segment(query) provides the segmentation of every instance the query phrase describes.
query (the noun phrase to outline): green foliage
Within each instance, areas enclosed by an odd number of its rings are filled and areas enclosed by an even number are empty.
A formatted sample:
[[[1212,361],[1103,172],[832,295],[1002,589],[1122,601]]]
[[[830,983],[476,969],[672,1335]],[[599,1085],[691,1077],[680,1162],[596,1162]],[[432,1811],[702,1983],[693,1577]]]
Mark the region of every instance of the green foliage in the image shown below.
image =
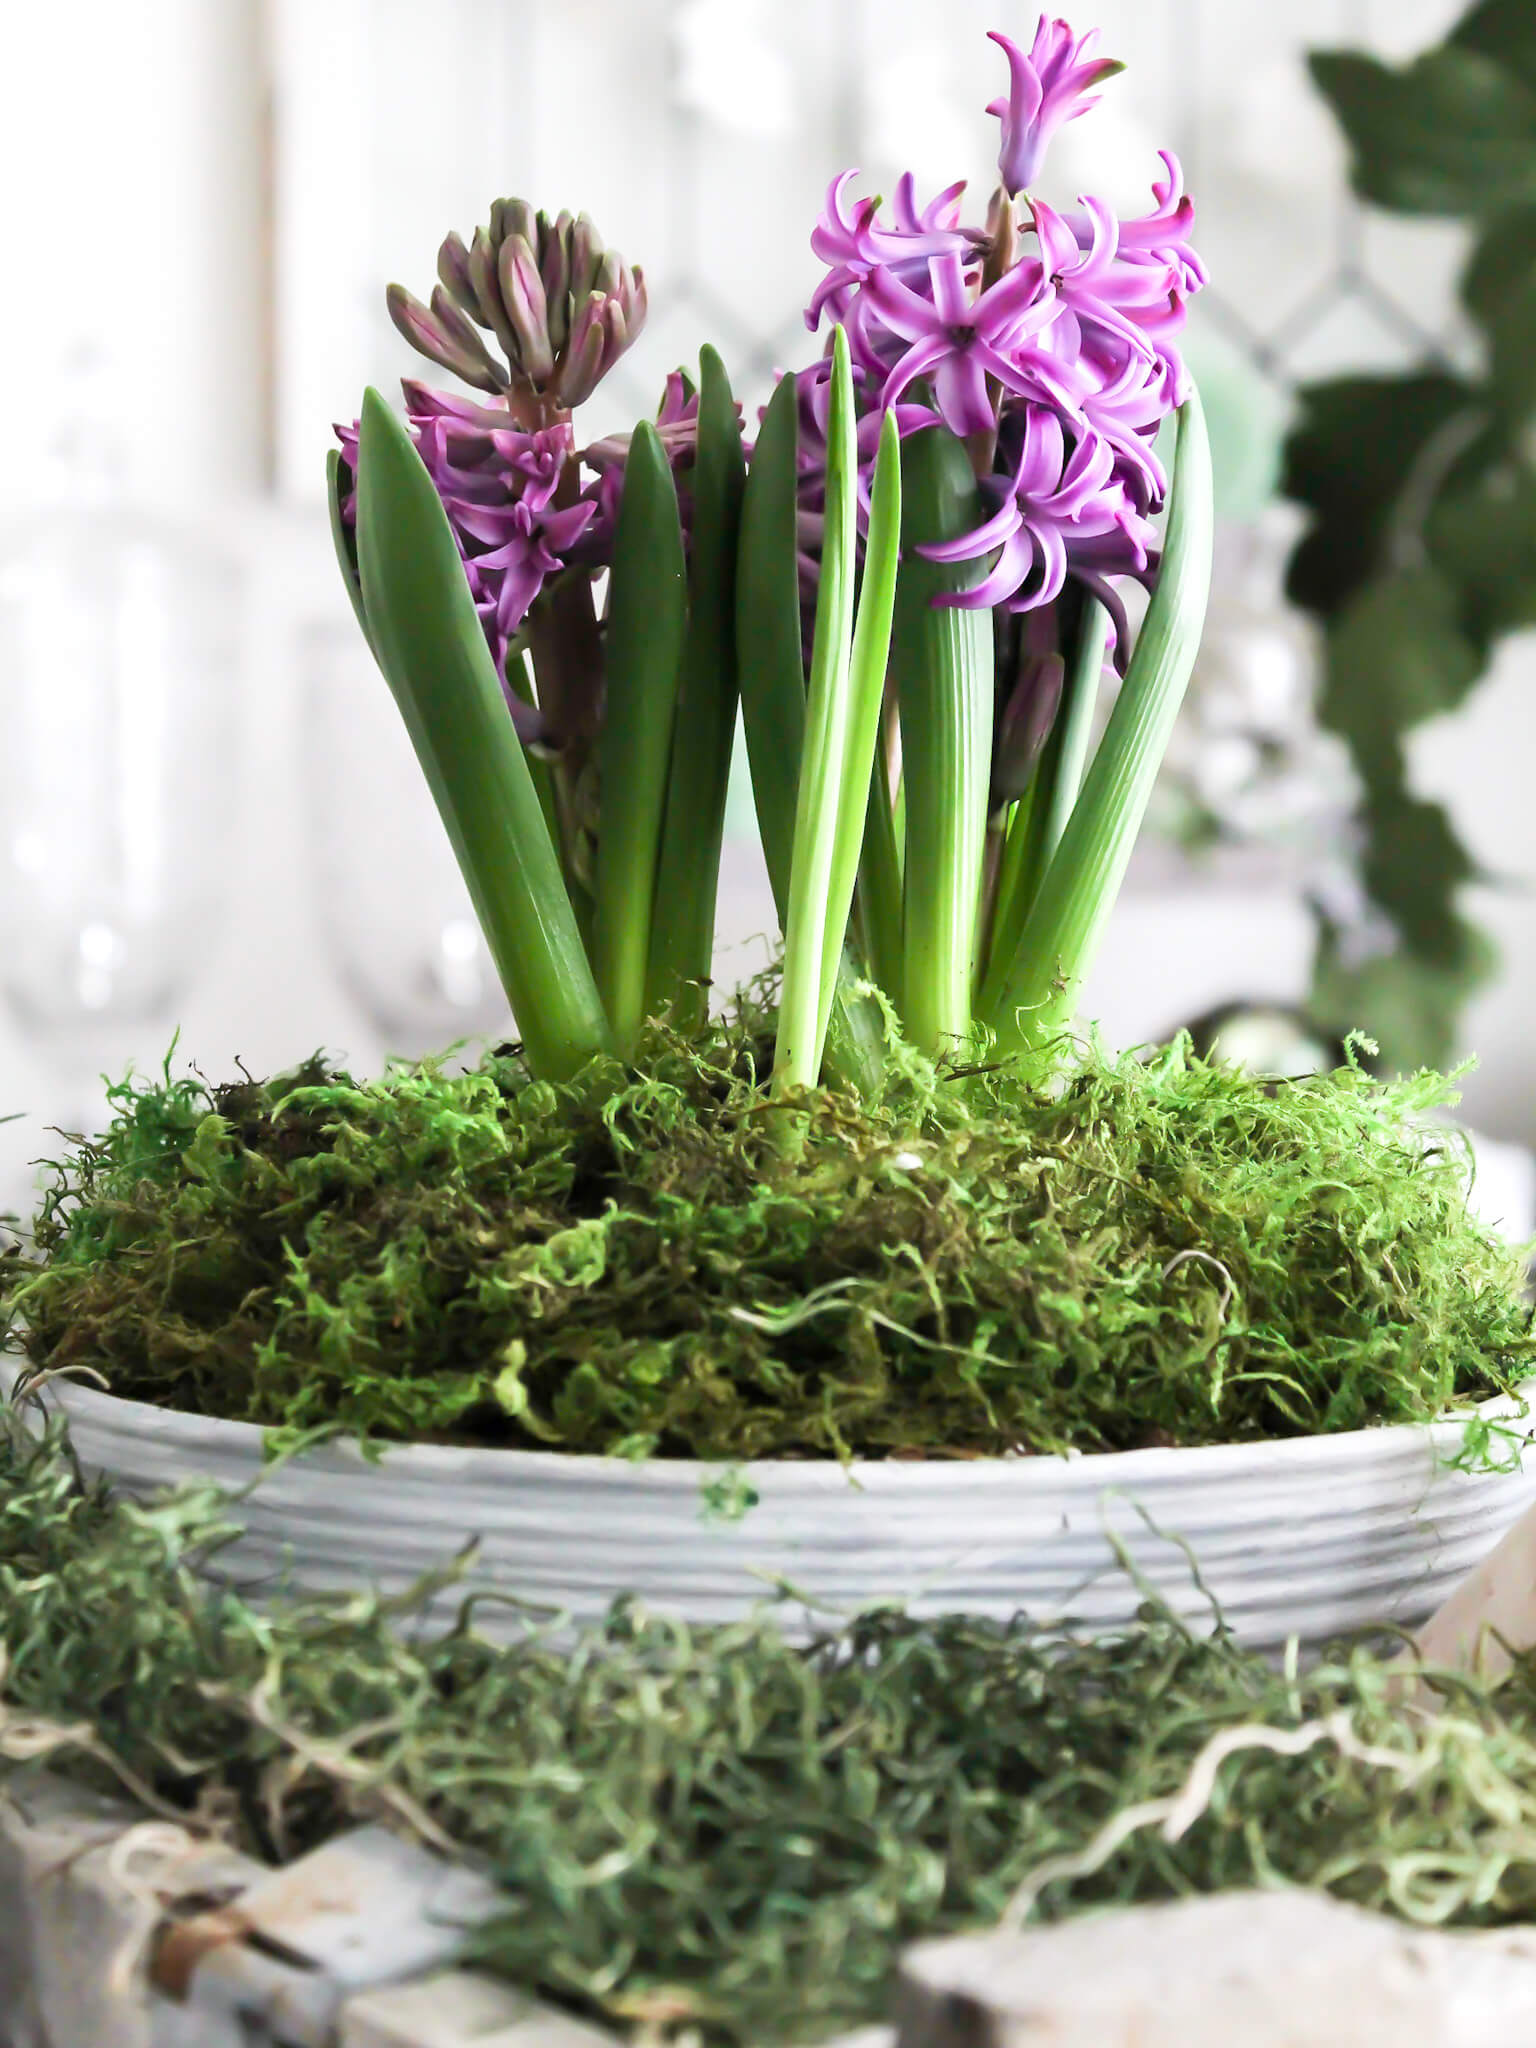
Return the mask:
[[[1436,371],[1399,378],[1347,377],[1308,386],[1299,395],[1299,418],[1286,446],[1282,486],[1285,494],[1307,506],[1314,516],[1292,559],[1288,593],[1299,604],[1327,618],[1371,576],[1385,552],[1393,514],[1425,449],[1475,404],[1473,389],[1455,377]]]
[[[283,1859],[362,1819],[431,1832],[493,1875],[506,1909],[473,1937],[471,1955],[496,1974],[652,2041],[696,2028],[710,2048],[815,2040],[887,2017],[896,1957],[911,1939],[991,1925],[1048,1858],[1079,1857],[1083,1874],[1046,1884],[1035,1911],[1045,1918],[1240,1886],[1313,1885],[1426,1926],[1524,1924],[1536,1913],[1536,1661],[1524,1656],[1500,1688],[1446,1676],[1439,1713],[1427,1712],[1386,1657],[1344,1644],[1301,1675],[1185,1631],[1156,1609],[1123,1638],[1056,1644],[1018,1623],[869,1616],[803,1650],[788,1648],[767,1621],[706,1632],[616,1608],[605,1627],[562,1649],[538,1631],[499,1651],[464,1626],[445,1631],[356,1595],[258,1611],[197,1579],[195,1566],[228,1526],[224,1503],[210,1491],[116,1503],[82,1489],[58,1440],[30,1447],[15,1427],[0,1435],[0,1710],[26,1728],[21,1753],[113,1790],[123,1783],[196,1830],[216,1814],[238,1847]],[[1118,1814],[1180,1794],[1221,1737],[1322,1723],[1334,1731],[1286,1754],[1252,1744],[1221,1759],[1207,1801],[1175,1843],[1161,1838],[1158,1805],[1109,1852],[1086,1853]],[[25,1769],[0,1761],[0,1779],[25,1798]]]
[[[628,1052],[646,1016],[647,978],[661,841],[673,753],[679,678],[688,615],[685,561],[676,490],[669,461],[654,427],[641,421],[631,439],[611,570],[606,658],[606,695],[600,747],[601,811],[595,885],[594,970],[618,1047]]]
[[[1461,891],[1476,871],[1442,810],[1409,795],[1402,739],[1418,722],[1457,708],[1485,672],[1496,637],[1536,622],[1536,479],[1529,434],[1536,398],[1536,17],[1526,0],[1491,0],[1468,13],[1445,44],[1401,72],[1354,53],[1314,56],[1313,72],[1351,142],[1354,183],[1363,196],[1399,211],[1464,216],[1478,230],[1461,295],[1486,344],[1482,372],[1460,377],[1432,365],[1398,378],[1343,378],[1309,388],[1288,447],[1284,488],[1314,515],[1291,565],[1290,595],[1318,616],[1326,631],[1326,672],[1320,719],[1347,741],[1362,781],[1362,874],[1368,895],[1391,929],[1392,951],[1367,951],[1347,965],[1341,934],[1323,925],[1314,972],[1313,1009],[1330,1029],[1367,1028],[1395,1069],[1442,1062],[1451,1054],[1462,1006],[1494,969],[1493,948],[1460,914]]]
[[[851,901],[853,874],[868,801],[873,729],[852,827],[855,837],[840,917],[834,902],[834,874],[850,825],[845,816],[845,770],[857,767],[851,744],[860,711],[854,701],[852,667],[857,560],[857,449],[851,364],[845,330],[834,326],[825,469],[824,524],[817,585],[812,654],[797,791],[784,944],[782,990],[774,1064],[775,1088],[814,1086],[820,1077],[825,1029]]]
[[[1398,211],[1431,214],[1483,213],[1536,200],[1536,95],[1503,63],[1475,49],[1451,43],[1424,56],[1402,72],[1355,53],[1314,54],[1310,62],[1314,79],[1333,105],[1355,153],[1353,176],[1361,195]]]
[[[902,450],[902,572],[897,585],[891,668],[900,708],[905,820],[901,1012],[911,1042],[929,1056],[964,1048],[970,1035],[994,721],[994,627],[990,612],[934,606],[934,597],[974,587],[986,576],[984,557],[952,564],[926,561],[916,551],[922,544],[953,541],[981,524],[984,512],[965,444],[940,425],[910,436]]]
[[[766,410],[754,450],[743,502],[736,611],[743,723],[757,817],[769,878],[781,924],[787,918],[800,758],[804,739],[805,689],[797,560],[796,501],[798,428],[796,380],[781,378]]]
[[[656,894],[662,914],[653,919],[647,1012],[656,1015],[671,1005],[678,1024],[697,1030],[706,1014],[720,862],[739,695],[735,627],[735,577],[745,470],[741,426],[725,369],[715,349],[702,350],[698,441],[693,473],[693,541],[688,573],[688,622],[683,651]]]
[[[368,639],[393,694],[451,843],[508,999],[523,1023],[530,1059],[539,1071],[564,1078],[608,1042],[607,1026],[526,757],[507,714],[502,685],[484,637],[446,513],[410,435],[375,390],[365,394],[360,432],[356,536],[358,583]]]
[[[1327,668],[1317,710],[1322,723],[1345,738],[1367,783],[1395,776],[1401,736],[1422,721],[1458,708],[1482,670],[1478,652],[1459,625],[1455,590],[1440,572],[1428,568],[1384,574],[1355,590],[1329,623]]]
[[[824,527],[812,668],[806,710],[774,1070],[775,1089],[815,1086],[820,1077],[832,1007],[842,973],[850,915],[871,806],[875,757],[890,646],[901,520],[901,455],[894,414],[885,415],[876,462],[862,577],[855,606],[858,471],[853,382],[846,336],[834,329]]]
[[[1213,550],[1213,501],[1209,447],[1199,395],[1193,392],[1180,409],[1168,526],[1158,580],[1109,721],[1012,949],[997,948],[989,966],[978,1011],[1006,1048],[1025,1047],[1038,1056],[1068,1025],[1122,882],[1196,657],[1207,604]]]
[[[831,1092],[776,1109],[763,1100],[773,1018],[758,1012],[698,1043],[654,1032],[634,1070],[600,1059],[568,1086],[533,1080],[510,1053],[464,1075],[405,1065],[365,1084],[314,1063],[278,1082],[121,1084],[111,1129],[64,1159],[36,1225],[36,1253],[0,1260],[0,1299],[38,1365],[99,1369],[120,1394],[294,1430],[340,1425],[369,1434],[688,1456],[970,1454],[1246,1440],[1421,1418],[1510,1384],[1533,1348],[1518,1259],[1468,1218],[1461,1144],[1414,1121],[1448,1091],[1432,1076],[1384,1087],[1353,1071],[1273,1088],[1173,1049],[1150,1064],[1085,1048],[1058,1088],[1029,1088],[1009,1069],[913,1071],[876,1104]],[[803,1146],[781,1144],[784,1116],[799,1120]]]

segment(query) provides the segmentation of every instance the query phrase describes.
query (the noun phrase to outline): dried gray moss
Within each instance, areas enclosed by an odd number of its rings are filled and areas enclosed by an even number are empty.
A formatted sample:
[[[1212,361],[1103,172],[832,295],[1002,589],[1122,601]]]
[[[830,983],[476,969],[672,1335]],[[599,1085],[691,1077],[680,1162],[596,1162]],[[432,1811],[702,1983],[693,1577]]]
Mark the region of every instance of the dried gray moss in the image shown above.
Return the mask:
[[[1416,1419],[1509,1386],[1533,1348],[1518,1258],[1469,1218],[1462,1144],[1449,1131],[1427,1143],[1419,1118],[1451,1090],[1433,1075],[1384,1085],[1355,1070],[1278,1085],[1195,1059],[1182,1043],[1148,1061],[1088,1047],[1055,1090],[1028,1090],[1003,1067],[908,1072],[873,1106],[831,1093],[784,1107],[764,1097],[761,1022],[750,1014],[700,1047],[658,1034],[634,1069],[598,1064],[564,1089],[533,1082],[510,1050],[463,1074],[428,1062],[360,1083],[316,1060],[288,1077],[213,1087],[193,1075],[120,1085],[111,1130],[61,1159],[29,1246],[0,1259],[0,1303],[40,1367],[94,1367],[122,1394],[302,1432],[317,1427],[592,1451],[708,1457],[950,1455],[1242,1440]]]

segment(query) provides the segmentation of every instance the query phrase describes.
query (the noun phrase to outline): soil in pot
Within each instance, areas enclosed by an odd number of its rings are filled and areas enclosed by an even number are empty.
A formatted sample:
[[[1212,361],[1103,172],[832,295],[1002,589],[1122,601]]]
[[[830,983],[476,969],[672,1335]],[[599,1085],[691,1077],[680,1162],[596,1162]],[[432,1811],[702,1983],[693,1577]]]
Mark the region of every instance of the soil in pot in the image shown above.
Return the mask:
[[[633,1068],[598,1062],[565,1088],[531,1081],[512,1048],[463,1073],[426,1062],[359,1084],[318,1058],[278,1080],[124,1082],[111,1129],[62,1158],[33,1235],[0,1264],[0,1297],[40,1369],[92,1368],[121,1396],[296,1431],[707,1459],[969,1457],[1253,1441],[1423,1420],[1511,1389],[1534,1350],[1520,1258],[1468,1215],[1464,1146],[1422,1119],[1454,1092],[1434,1075],[1385,1085],[1356,1070],[1276,1084],[1195,1059],[1182,1042],[1148,1060],[1088,1046],[1054,1088],[1027,1089],[1004,1067],[913,1068],[874,1106],[831,1093],[784,1106],[765,1097],[762,1018],[749,1011],[701,1047],[657,1033]]]

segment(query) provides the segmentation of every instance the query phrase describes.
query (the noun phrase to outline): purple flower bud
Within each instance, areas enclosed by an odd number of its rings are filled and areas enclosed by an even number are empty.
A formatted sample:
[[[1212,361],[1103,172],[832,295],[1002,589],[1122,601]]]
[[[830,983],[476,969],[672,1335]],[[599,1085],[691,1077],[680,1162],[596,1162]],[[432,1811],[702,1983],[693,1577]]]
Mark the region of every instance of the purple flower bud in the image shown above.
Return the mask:
[[[551,349],[558,354],[566,345],[569,333],[570,297],[570,217],[562,213],[551,232],[543,236],[540,256],[541,276],[546,306],[546,327]]]
[[[591,396],[604,371],[606,338],[601,315],[604,302],[595,296],[589,296],[580,306],[572,321],[569,341],[556,374],[553,390],[566,410],[573,410]]]
[[[435,289],[430,311],[400,285],[391,284],[386,291],[386,306],[395,327],[415,349],[476,388],[494,394],[506,389],[511,379],[489,354],[472,325],[440,286]]]
[[[478,308],[476,315],[482,326],[493,331],[512,369],[526,372],[520,356],[518,331],[502,300],[499,275],[498,250],[486,228],[477,228],[469,248],[468,269]]]
[[[478,307],[469,267],[469,252],[460,236],[454,231],[448,235],[440,247],[438,258],[438,277],[443,287],[466,314],[477,318]]]
[[[591,221],[562,212],[553,222],[518,199],[493,201],[489,227],[479,227],[467,247],[457,234],[448,235],[438,251],[439,284],[429,310],[398,287],[392,287],[388,306],[397,327],[418,351],[488,393],[511,390],[516,414],[526,428],[539,428],[584,399],[637,335],[645,318],[646,302],[642,275],[605,247]],[[475,329],[493,333],[508,362],[503,371]]]
[[[576,219],[569,230],[570,268],[570,292],[578,302],[596,287],[599,271],[605,252],[605,246],[601,236],[589,218],[584,214]]]
[[[1091,89],[1125,68],[1118,62],[1093,58],[1100,34],[1095,30],[1077,40],[1066,22],[1041,16],[1028,54],[1001,32],[989,32],[1008,57],[1010,72],[1009,97],[991,102],[987,111],[1001,119],[1003,135],[998,167],[1003,184],[1011,195],[1024,191],[1035,182],[1051,139],[1058,128],[1089,110],[1098,101]]]
[[[1059,710],[1065,679],[1065,661],[1059,652],[1027,653],[1021,659],[1014,685],[999,719],[994,746],[991,797],[993,808],[1018,800],[1026,792]]]
[[[497,260],[499,301],[505,308],[509,332],[508,353],[529,380],[539,385],[553,373],[555,358],[548,327],[548,307],[543,280],[532,249],[521,236],[513,236],[502,243]]]
[[[503,198],[493,202],[491,209],[491,238],[498,245],[510,236],[519,235],[532,246],[538,242],[540,217],[528,202],[515,198]]]

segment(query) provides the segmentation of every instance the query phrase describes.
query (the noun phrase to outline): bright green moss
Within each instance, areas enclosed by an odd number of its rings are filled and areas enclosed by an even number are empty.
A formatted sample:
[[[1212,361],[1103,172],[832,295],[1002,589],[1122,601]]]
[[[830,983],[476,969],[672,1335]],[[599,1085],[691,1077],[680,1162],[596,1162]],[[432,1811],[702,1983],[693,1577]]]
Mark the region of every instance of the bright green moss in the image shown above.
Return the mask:
[[[1236,1440],[1414,1419],[1509,1385],[1533,1348],[1518,1259],[1467,1216],[1463,1147],[1450,1133],[1426,1143],[1419,1117],[1450,1092],[1435,1076],[1384,1086],[1349,1068],[1324,1079],[1268,1085],[1174,1049],[1148,1062],[1090,1047],[1056,1090],[1028,1092],[1003,1069],[907,1073],[876,1107],[830,1093],[785,1106],[765,1100],[763,1019],[750,1016],[699,1048],[658,1035],[633,1069],[600,1062],[566,1088],[532,1082],[510,1052],[458,1075],[428,1063],[360,1084],[316,1061],[284,1079],[212,1088],[194,1078],[122,1084],[111,1131],[65,1158],[36,1225],[36,1250],[0,1260],[0,1295],[39,1365],[96,1367],[119,1393],[277,1426],[686,1456],[973,1454]]]

